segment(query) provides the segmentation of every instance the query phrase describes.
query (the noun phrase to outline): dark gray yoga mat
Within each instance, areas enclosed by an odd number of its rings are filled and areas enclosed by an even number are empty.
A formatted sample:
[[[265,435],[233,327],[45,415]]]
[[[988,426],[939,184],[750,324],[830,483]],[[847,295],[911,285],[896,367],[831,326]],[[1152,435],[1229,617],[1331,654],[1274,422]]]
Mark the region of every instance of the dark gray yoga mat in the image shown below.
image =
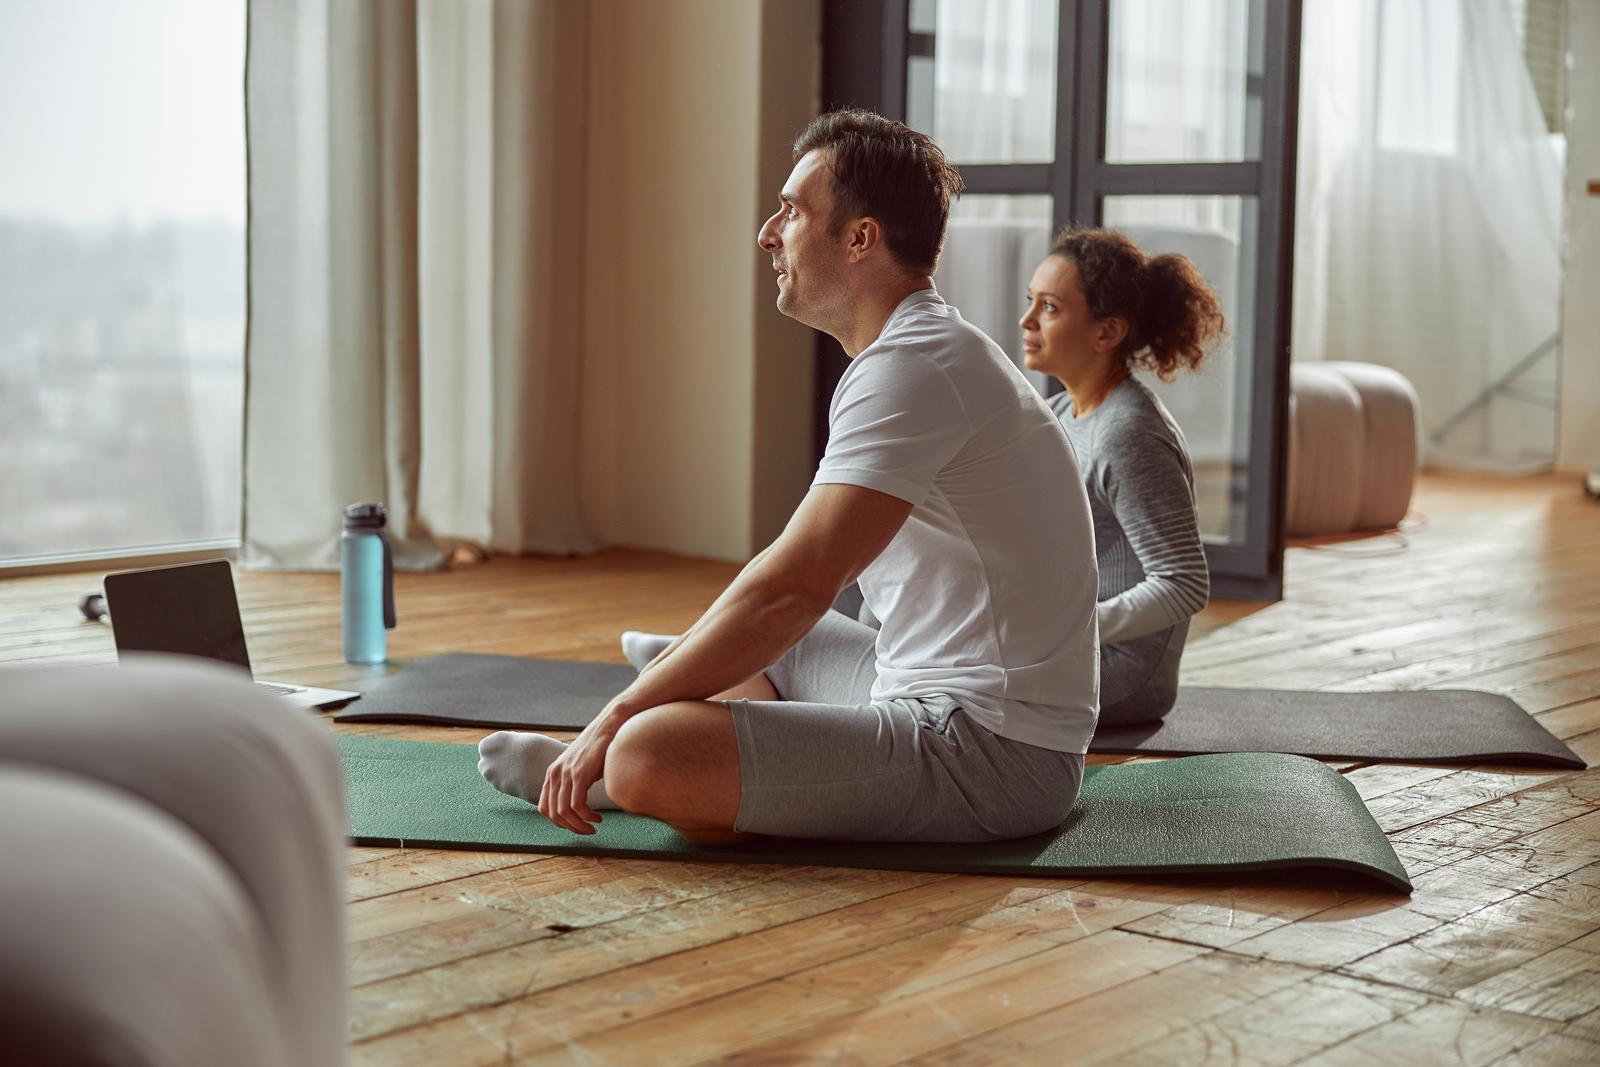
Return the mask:
[[[337,722],[411,722],[491,727],[518,727],[580,730],[638,675],[627,665],[549,660],[513,656],[455,653],[428,657],[408,664],[335,714]]]
[[[1185,687],[1176,706],[1160,723],[1120,727],[1102,725],[1090,746],[1094,752],[1176,755],[1227,752],[1282,752],[1321,758],[1420,762],[1517,761],[1583,768],[1586,763],[1508,697],[1471,690],[1438,690],[1361,693]],[[580,729],[636,676],[630,666],[489,655],[453,654],[416,660],[335,715],[336,721],[393,721],[508,728]]]
[[[1060,830],[1034,837],[981,844],[923,844],[764,839],[750,844],[714,848],[692,845],[658,820],[607,811],[594,836],[583,837],[555,827],[527,803],[496,792],[476,772],[476,747],[340,735],[352,837],[355,844],[611,855],[682,860],[794,864],[1020,875],[1122,875],[1249,871],[1279,868],[1333,868],[1365,875],[1403,892],[1412,888],[1406,870],[1351,784],[1322,763],[1283,754],[1244,753],[1087,768],[1080,803]]]
[[[1181,755],[1209,752],[1289,752],[1317,758],[1422,762],[1498,760],[1543,763],[1583,769],[1587,764],[1514,701],[1498,694],[1460,689],[1387,692],[1341,692],[1181,687],[1176,705],[1161,722],[1126,726],[1101,725],[1090,746],[1094,752]]]

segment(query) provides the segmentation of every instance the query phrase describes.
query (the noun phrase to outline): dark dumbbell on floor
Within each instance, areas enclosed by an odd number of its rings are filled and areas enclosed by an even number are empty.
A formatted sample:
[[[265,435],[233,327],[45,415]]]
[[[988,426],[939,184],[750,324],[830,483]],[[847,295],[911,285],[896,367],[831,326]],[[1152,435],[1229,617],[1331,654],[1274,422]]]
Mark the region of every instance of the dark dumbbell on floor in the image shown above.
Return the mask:
[[[90,621],[99,621],[106,618],[108,614],[104,596],[100,591],[92,591],[84,594],[78,599],[78,607],[84,618]]]

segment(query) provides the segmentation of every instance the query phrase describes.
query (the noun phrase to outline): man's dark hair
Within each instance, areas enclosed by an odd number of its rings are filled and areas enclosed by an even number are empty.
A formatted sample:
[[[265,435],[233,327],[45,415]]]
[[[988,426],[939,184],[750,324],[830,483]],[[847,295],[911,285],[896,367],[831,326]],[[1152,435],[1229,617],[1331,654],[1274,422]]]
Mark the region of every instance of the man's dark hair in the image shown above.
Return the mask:
[[[933,275],[942,247],[951,201],[965,189],[959,173],[930,138],[902,124],[866,110],[841,110],[819,116],[795,139],[794,160],[813,150],[825,150],[836,200],[832,227],[836,230],[848,220],[869,215],[883,227],[886,248],[896,261],[908,270]]]

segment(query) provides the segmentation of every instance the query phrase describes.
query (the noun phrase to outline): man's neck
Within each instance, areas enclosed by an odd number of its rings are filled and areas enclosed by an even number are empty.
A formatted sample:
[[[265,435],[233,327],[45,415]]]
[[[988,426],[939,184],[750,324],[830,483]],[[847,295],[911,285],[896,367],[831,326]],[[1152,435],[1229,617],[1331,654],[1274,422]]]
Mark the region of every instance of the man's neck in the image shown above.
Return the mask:
[[[852,360],[877,340],[893,311],[911,294],[926,289],[934,288],[931,276],[899,277],[892,284],[873,288],[870,295],[857,303],[847,323],[833,335],[838,341]]]

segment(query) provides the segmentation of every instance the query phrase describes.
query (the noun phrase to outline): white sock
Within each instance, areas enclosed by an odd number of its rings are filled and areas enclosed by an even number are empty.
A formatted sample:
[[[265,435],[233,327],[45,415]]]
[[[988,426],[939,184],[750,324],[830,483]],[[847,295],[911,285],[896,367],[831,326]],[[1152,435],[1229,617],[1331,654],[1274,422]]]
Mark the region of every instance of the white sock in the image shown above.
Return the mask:
[[[620,643],[626,660],[640,672],[676,639],[676,635],[666,635],[635,631],[625,631],[621,634]]]
[[[480,758],[478,768],[483,777],[499,791],[537,805],[548,767],[568,746],[553,738],[536,733],[501,731],[487,736],[479,744]],[[597,781],[588,791],[587,802],[592,810],[621,810],[606,793],[602,782]]]

